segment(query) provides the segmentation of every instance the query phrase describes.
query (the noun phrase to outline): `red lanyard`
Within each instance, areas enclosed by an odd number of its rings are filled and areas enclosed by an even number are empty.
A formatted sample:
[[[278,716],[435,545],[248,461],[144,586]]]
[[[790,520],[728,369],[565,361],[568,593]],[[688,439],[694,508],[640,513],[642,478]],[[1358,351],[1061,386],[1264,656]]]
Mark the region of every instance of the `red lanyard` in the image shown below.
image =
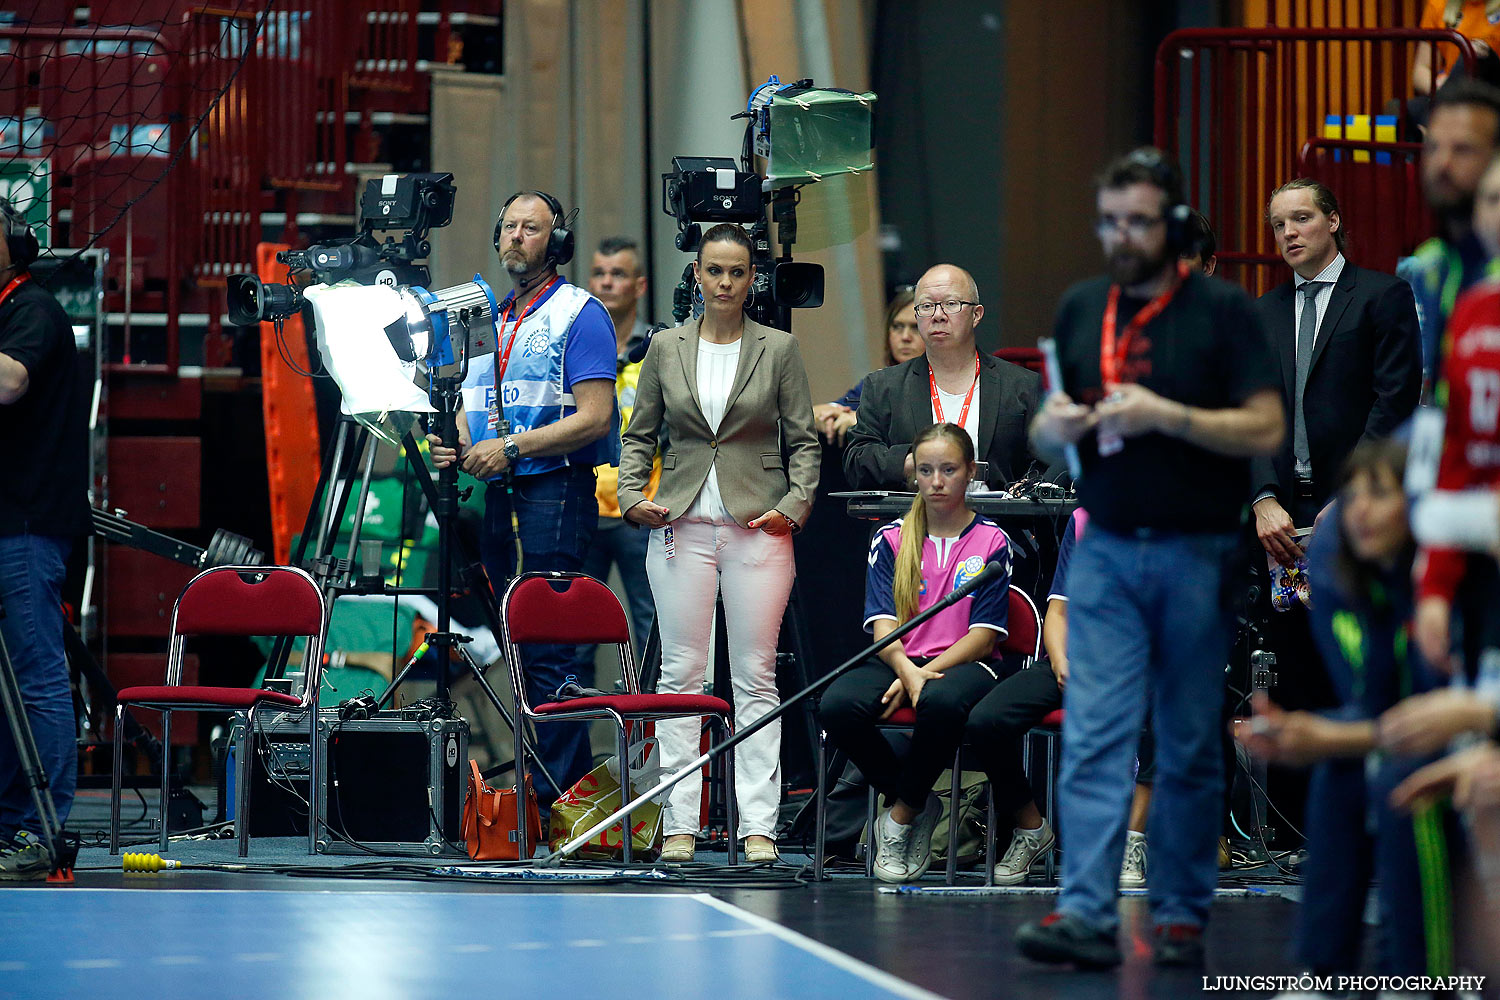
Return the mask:
[[[540,303],[550,288],[560,279],[560,275],[555,275],[531,301],[515,320],[510,339],[501,353],[500,344],[504,339],[504,330],[506,319],[514,313],[515,299],[511,299],[500,318],[496,349],[499,356],[495,374],[495,385],[499,385],[508,366],[508,361],[522,325],[526,319]]]
[[[958,421],[958,426],[963,427],[968,415],[980,373],[980,359],[976,352],[974,380],[965,396]],[[931,399],[936,423],[943,423],[945,420],[934,372],[929,364],[929,375]]]
[[[1176,276],[1170,286],[1160,295],[1152,300],[1129,321],[1123,335],[1116,347],[1116,320],[1121,289],[1118,284],[1111,285],[1103,320],[1100,351],[1100,364],[1103,387],[1106,392],[1120,381],[1124,363],[1135,335],[1166,308],[1189,273],[1188,264],[1178,261]]]
[[[3,304],[13,291],[28,280],[30,276],[29,272],[18,275],[9,282],[0,293],[0,304]]]

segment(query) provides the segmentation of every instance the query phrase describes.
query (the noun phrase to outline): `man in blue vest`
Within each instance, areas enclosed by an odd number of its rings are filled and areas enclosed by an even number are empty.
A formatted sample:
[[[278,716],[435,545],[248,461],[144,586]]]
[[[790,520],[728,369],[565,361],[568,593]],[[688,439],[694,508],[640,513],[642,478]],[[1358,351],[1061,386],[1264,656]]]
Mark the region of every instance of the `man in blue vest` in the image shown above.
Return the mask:
[[[463,388],[457,454],[429,435],[434,462],[440,469],[456,459],[463,471],[487,483],[481,550],[486,570],[496,594],[519,571],[579,571],[597,525],[595,465],[618,465],[620,434],[615,394],[616,358],[614,326],[604,306],[584,290],[569,283],[556,270],[573,256],[573,238],[557,198],[540,191],[521,191],[505,201],[495,227],[494,246],[514,287],[497,309],[494,352],[472,358]],[[538,775],[538,797],[546,804],[590,769],[592,761],[586,724],[556,723],[537,727],[537,748],[558,789]],[[533,645],[522,648],[530,703],[548,703],[576,662],[576,647]]]

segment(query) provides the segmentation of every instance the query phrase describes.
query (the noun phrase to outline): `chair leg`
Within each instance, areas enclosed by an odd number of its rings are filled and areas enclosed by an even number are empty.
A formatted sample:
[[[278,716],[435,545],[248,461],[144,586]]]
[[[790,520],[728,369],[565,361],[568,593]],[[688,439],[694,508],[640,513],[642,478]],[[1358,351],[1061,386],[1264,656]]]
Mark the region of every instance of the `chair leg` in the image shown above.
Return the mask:
[[[517,801],[517,821],[516,840],[518,853],[517,860],[524,862],[531,860],[534,846],[529,843],[528,832],[528,805],[526,792],[528,772],[525,754],[524,735],[527,720],[522,711],[519,696],[514,703],[513,727],[514,737],[514,766]]]
[[[725,799],[727,834],[727,864],[732,867],[739,863],[738,841],[738,828],[739,814],[735,781],[735,754],[733,750],[724,755]],[[731,726],[727,718],[721,721],[720,731],[724,741],[728,740],[732,734]]]
[[[826,842],[827,748],[827,735],[820,727],[816,749],[815,836],[814,840],[813,875],[814,881],[821,881],[824,876],[824,855]]]
[[[238,840],[238,857],[248,857],[250,821],[250,788],[253,772],[253,761],[256,751],[256,714],[253,706],[248,710],[236,764],[237,775],[236,790],[236,824]]]
[[[874,878],[874,859],[877,835],[877,824],[878,820],[876,792],[872,784],[868,784],[867,801],[865,857],[865,873],[867,878]]]
[[[317,701],[315,697],[309,709],[309,787],[308,810],[308,856],[317,854],[318,837],[321,832],[322,816],[319,804],[323,780],[322,776],[323,764],[326,759],[326,747],[319,744]]]
[[[1062,738],[1062,733],[1047,733],[1047,821],[1056,827],[1056,820],[1058,804],[1058,743]],[[1058,841],[1053,840],[1052,846],[1047,852],[1047,880],[1052,880],[1058,873]]]
[[[168,804],[170,795],[171,757],[171,710],[163,710],[162,715],[162,761],[160,783],[159,822],[159,849],[164,854],[168,849]]]
[[[962,744],[955,751],[951,774],[948,837],[945,884],[951,886],[955,884],[957,871],[957,839],[961,817],[960,805]]]
[[[989,886],[994,886],[995,845],[996,834],[997,810],[993,782],[987,784],[986,809],[986,827],[985,868],[984,885]]]
[[[620,764],[620,792],[622,805],[632,800],[634,796],[631,783],[628,730],[624,721],[617,719],[617,739]],[[632,863],[632,813],[626,813],[621,820],[622,858],[624,864],[628,865]]]
[[[120,854],[120,819],[122,784],[123,750],[123,739],[122,735],[124,706],[116,703],[113,736],[113,764],[111,794],[110,829],[110,855]]]

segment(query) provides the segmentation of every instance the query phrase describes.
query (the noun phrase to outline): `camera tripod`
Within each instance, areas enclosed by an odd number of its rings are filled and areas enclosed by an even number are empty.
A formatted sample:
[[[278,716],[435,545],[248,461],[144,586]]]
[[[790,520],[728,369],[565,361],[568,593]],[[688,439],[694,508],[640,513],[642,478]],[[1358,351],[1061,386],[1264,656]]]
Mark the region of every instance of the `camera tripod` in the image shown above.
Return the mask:
[[[0,701],[38,817],[42,841],[50,859],[52,875],[67,874],[72,870],[78,850],[76,842],[65,839],[50,792],[50,786],[20,693],[19,685],[4,637],[0,633]],[[0,601],[0,620],[5,616],[4,603]]]

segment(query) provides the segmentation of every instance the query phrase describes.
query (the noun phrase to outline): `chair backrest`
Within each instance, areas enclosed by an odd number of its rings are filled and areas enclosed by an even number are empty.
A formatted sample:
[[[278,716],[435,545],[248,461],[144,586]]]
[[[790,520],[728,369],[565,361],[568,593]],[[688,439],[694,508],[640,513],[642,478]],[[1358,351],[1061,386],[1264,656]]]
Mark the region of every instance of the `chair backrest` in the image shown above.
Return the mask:
[[[327,623],[326,600],[316,581],[306,571],[293,567],[259,566],[225,566],[208,569],[191,579],[176,602],[173,613],[167,684],[180,684],[183,638],[191,635],[307,637],[308,644],[303,658],[308,692],[315,692],[320,676],[323,640]]]
[[[502,596],[500,612],[504,649],[518,696],[525,702],[524,677],[517,645],[525,643],[568,644],[614,644],[620,648],[626,690],[634,693],[637,687],[631,650],[628,620],[620,601],[606,585],[584,574],[564,572],[525,573],[511,581]]]
[[[1012,583],[1009,588],[1008,633],[998,646],[1000,652],[1018,653],[1032,659],[1039,657],[1041,649],[1041,620],[1036,606],[1030,595]]]

